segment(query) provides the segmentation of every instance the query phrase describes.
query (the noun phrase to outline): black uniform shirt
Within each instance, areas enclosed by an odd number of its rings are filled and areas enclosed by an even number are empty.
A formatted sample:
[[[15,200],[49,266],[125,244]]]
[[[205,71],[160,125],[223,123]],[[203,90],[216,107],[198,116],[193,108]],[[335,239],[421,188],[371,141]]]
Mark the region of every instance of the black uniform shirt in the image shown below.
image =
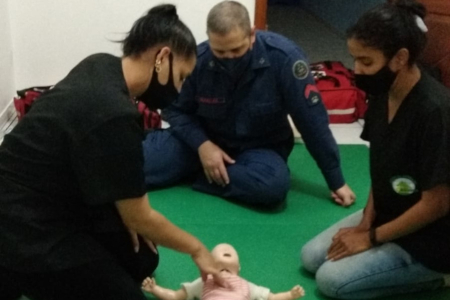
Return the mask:
[[[119,231],[125,229],[113,204],[116,200],[142,196],[145,192],[142,145],[143,132],[138,111],[130,99],[123,75],[120,58],[105,54],[96,54],[85,59],[51,90],[40,97],[25,117],[5,138],[0,150],[0,265],[8,268],[26,272],[62,269],[105,257],[107,253],[91,238],[89,233],[101,231]]]
[[[398,217],[418,202],[422,197],[423,192],[444,183],[450,183],[450,95],[446,89],[424,73],[422,77],[401,105],[392,121],[388,123],[387,95],[374,100],[370,102],[362,138],[370,142],[370,168],[376,216],[375,226],[381,225]],[[416,259],[431,269],[444,272],[450,272],[450,215],[447,216],[409,235],[394,241],[402,247]]]

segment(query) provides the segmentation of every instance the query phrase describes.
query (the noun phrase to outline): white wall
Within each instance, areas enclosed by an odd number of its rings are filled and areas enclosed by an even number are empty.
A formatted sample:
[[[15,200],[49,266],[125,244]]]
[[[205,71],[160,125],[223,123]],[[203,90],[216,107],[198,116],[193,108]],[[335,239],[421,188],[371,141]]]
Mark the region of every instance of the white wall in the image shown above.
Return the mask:
[[[15,81],[17,89],[38,85],[46,85],[53,84],[61,79],[81,60],[92,53],[105,52],[121,55],[120,45],[110,40],[120,40],[131,27],[134,21],[144,14],[150,7],[163,3],[171,3],[177,5],[178,12],[181,18],[193,32],[198,43],[206,39],[206,16],[211,7],[222,0],[37,0],[8,0],[11,25],[12,46],[14,53],[14,65]],[[240,0],[248,9],[252,18],[254,17],[255,5],[255,0]]]
[[[14,94],[15,88],[14,83],[13,60],[13,54],[11,42],[8,2],[7,0],[0,0],[0,120],[2,117],[4,108],[9,104]]]

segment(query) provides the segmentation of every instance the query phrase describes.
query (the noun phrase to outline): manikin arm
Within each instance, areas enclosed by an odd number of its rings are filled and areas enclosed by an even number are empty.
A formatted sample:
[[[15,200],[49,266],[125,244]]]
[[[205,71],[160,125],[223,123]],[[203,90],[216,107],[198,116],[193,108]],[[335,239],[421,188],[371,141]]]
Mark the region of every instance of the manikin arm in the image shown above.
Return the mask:
[[[296,285],[289,291],[273,294],[274,293],[269,293],[268,300],[292,300],[300,298],[304,296],[305,294],[304,290],[301,286],[297,285]]]
[[[162,300],[186,300],[187,298],[187,294],[184,288],[174,291],[176,290],[167,289],[157,285],[155,280],[156,279],[147,277],[143,282],[142,284],[142,288],[143,290],[152,294],[158,298]]]

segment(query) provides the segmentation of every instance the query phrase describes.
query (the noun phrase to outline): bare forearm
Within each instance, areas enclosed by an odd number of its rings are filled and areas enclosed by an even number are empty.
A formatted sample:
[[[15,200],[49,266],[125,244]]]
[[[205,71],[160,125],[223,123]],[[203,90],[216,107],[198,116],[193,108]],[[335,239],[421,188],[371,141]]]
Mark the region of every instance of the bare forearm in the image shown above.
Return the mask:
[[[177,227],[158,212],[150,207],[147,196],[145,194],[143,197],[134,199],[129,199],[116,202],[116,205],[124,223],[128,228],[135,231],[142,236],[158,244],[178,251],[190,254],[197,253],[200,249],[204,248],[203,244],[195,237]]]
[[[370,228],[375,218],[376,214],[373,201],[373,197],[372,188],[369,193],[368,200],[365,208],[364,211],[363,217],[359,226],[367,230]]]
[[[387,242],[401,237],[407,235],[420,229],[448,214],[450,205],[449,190],[447,186],[440,186],[429,192],[424,192],[421,200],[403,214],[394,220],[381,226],[376,229],[377,242]]]
[[[413,207],[402,215],[396,219],[390,222],[383,225],[376,229],[377,242],[387,242],[401,237],[407,235],[420,229],[433,222],[439,218],[439,211],[432,207],[429,207],[420,202]]]
[[[148,219],[136,229],[138,233],[163,246],[185,253],[192,254],[196,252],[199,248],[203,247],[199,240],[190,234],[173,224],[157,211],[152,210]]]

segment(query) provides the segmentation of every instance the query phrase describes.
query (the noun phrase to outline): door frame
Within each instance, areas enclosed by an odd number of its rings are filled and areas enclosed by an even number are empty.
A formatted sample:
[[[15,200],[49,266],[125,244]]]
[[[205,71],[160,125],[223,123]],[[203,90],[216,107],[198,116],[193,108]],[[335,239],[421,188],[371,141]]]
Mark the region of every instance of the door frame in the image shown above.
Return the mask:
[[[255,0],[255,28],[259,30],[267,30],[267,12],[268,0]]]

